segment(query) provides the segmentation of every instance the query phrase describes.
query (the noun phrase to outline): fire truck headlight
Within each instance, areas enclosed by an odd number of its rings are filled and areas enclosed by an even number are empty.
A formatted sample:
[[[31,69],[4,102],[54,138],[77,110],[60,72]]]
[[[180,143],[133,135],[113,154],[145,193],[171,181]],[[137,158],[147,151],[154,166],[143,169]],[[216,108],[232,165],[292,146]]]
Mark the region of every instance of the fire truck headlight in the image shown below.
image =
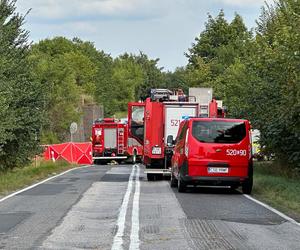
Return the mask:
[[[161,148],[161,147],[156,146],[152,148],[152,154],[155,155],[160,155],[162,151]]]

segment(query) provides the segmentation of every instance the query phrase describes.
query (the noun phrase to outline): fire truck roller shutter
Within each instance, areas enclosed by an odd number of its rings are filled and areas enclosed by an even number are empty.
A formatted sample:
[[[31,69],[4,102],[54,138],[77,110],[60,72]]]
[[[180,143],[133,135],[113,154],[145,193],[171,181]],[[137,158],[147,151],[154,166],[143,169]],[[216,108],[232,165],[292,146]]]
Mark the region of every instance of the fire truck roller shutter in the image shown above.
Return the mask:
[[[104,147],[107,148],[116,148],[117,146],[117,129],[115,128],[105,128],[104,131]]]

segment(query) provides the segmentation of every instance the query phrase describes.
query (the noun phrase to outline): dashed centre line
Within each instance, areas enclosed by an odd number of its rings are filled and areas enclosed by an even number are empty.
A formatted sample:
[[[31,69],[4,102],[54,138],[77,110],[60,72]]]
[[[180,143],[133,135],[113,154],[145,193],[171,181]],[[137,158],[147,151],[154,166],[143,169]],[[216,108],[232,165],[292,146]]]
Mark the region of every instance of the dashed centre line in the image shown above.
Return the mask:
[[[130,198],[133,188],[133,184],[135,184],[135,192],[133,198],[133,203],[131,223],[130,248],[130,249],[135,250],[139,250],[139,206],[140,188],[140,184],[139,179],[140,169],[138,165],[133,165],[133,167],[130,175],[126,192],[124,196],[122,204],[120,210],[117,222],[118,229],[113,241],[111,250],[123,250],[123,240],[125,229],[126,216],[129,202]],[[134,175],[136,176],[134,182],[133,179]]]
[[[135,191],[133,200],[132,219],[131,230],[130,241],[130,245],[129,249],[132,250],[138,250],[139,248],[139,209],[140,189],[140,183],[139,179],[140,173],[140,169],[138,165],[136,165],[137,167],[137,171],[135,181]]]

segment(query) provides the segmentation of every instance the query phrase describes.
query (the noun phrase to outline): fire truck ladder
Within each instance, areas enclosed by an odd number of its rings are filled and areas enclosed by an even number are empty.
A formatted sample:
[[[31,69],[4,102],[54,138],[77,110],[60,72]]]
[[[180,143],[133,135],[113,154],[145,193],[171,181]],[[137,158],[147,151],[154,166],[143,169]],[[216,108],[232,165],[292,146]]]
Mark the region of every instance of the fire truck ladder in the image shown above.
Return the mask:
[[[118,154],[124,154],[125,149],[124,148],[124,129],[122,128],[118,130]]]

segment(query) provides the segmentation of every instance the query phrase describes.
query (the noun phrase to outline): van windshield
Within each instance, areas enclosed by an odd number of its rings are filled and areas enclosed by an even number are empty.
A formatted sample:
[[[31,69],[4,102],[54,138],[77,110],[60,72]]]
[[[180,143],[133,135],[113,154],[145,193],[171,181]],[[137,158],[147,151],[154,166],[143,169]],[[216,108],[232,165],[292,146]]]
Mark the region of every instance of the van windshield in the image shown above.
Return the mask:
[[[214,121],[193,121],[192,129],[192,133],[193,137],[197,139],[199,142],[208,143],[237,143],[241,141],[245,138],[246,134],[246,127],[244,122],[234,122]]]

